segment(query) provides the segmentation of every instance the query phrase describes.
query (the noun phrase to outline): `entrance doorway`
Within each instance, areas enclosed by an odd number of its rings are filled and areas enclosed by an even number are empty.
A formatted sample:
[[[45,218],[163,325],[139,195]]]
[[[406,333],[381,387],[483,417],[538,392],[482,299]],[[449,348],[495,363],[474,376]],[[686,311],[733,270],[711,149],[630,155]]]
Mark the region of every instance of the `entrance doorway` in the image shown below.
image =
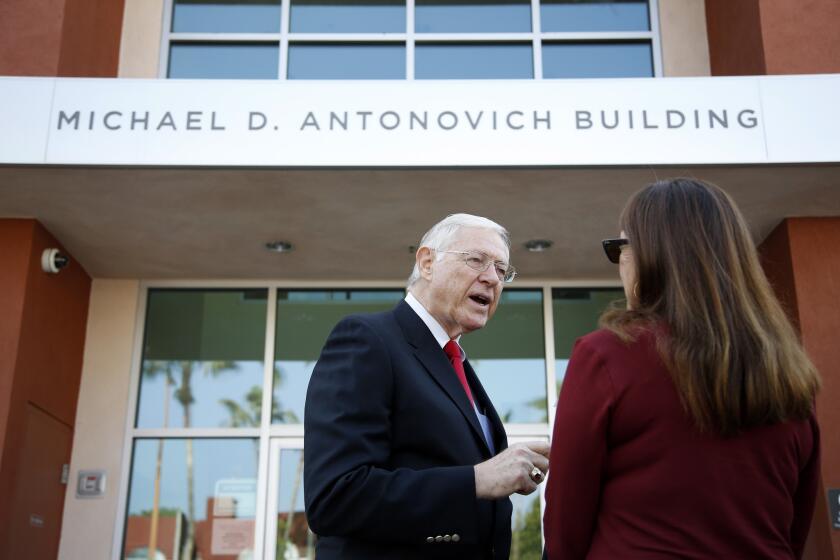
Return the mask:
[[[309,527],[305,511],[303,492],[303,439],[286,439],[272,439],[270,446],[269,471],[266,516],[266,535],[265,560],[314,559],[316,537]]]

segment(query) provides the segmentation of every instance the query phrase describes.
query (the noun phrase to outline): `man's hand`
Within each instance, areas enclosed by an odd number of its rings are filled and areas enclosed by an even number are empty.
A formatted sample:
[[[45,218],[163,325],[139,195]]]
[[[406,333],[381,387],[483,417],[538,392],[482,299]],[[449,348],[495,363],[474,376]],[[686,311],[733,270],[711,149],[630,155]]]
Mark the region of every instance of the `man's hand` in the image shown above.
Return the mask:
[[[475,476],[476,496],[481,499],[493,499],[507,497],[514,493],[526,495],[537,489],[538,485],[545,477],[549,464],[548,459],[550,447],[548,443],[543,441],[533,441],[513,445],[489,460],[474,466]],[[541,474],[533,477],[531,475],[535,467],[539,470]]]

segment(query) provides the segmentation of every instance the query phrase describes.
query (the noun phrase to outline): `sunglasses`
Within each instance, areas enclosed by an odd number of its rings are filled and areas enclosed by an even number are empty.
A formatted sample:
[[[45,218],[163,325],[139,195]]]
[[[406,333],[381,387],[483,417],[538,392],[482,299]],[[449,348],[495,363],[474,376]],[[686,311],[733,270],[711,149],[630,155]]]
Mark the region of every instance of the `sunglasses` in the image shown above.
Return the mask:
[[[618,264],[621,253],[621,247],[629,244],[629,240],[624,238],[616,238],[612,239],[608,239],[602,240],[602,245],[609,261],[615,264]]]

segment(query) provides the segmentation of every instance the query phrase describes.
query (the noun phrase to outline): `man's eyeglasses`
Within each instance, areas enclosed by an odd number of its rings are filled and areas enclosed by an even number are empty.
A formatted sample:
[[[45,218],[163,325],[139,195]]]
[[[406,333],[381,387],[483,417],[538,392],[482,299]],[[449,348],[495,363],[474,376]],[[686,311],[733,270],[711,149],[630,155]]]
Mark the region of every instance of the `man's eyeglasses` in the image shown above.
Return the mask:
[[[460,255],[464,263],[473,270],[480,272],[486,271],[492,264],[500,281],[504,283],[509,283],[513,281],[516,276],[516,269],[511,265],[502,261],[495,261],[489,256],[483,253],[476,251],[448,251],[437,250],[438,253],[447,253]]]
[[[629,244],[629,240],[624,238],[616,238],[614,239],[608,239],[602,240],[602,245],[607,257],[612,263],[617,264],[619,263],[621,252],[621,247]]]

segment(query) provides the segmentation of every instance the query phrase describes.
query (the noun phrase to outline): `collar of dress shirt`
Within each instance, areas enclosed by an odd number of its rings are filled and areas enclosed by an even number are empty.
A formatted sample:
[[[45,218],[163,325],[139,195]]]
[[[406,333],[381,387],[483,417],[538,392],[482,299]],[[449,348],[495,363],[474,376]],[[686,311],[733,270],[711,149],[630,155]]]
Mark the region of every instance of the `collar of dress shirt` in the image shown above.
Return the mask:
[[[440,347],[442,348],[448,343],[450,339],[444,328],[438,322],[428,311],[418,299],[409,291],[405,299],[406,303],[410,306],[426,325],[432,333]],[[464,350],[459,346],[460,334],[455,340],[459,347],[461,354],[461,360],[464,361],[466,357]]]

